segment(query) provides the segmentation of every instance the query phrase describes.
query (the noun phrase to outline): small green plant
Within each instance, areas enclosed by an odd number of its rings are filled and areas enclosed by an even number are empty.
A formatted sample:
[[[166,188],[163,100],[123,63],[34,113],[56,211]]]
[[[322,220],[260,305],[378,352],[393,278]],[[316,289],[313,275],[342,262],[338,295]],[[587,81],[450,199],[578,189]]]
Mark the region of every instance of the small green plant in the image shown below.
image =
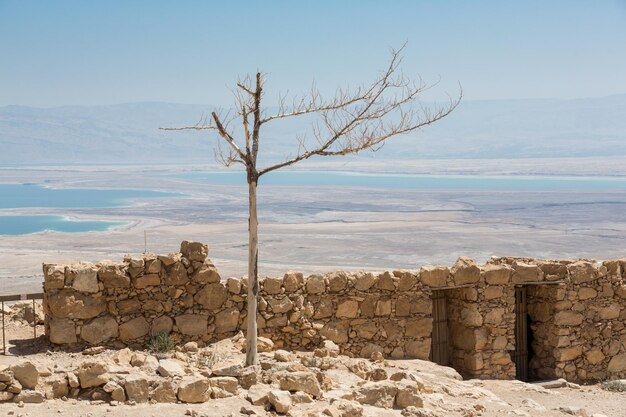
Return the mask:
[[[168,333],[163,332],[151,337],[147,345],[147,347],[150,352],[154,352],[161,353],[170,351],[174,349],[175,345]]]
[[[610,381],[606,381],[602,383],[602,388],[605,390],[615,392],[626,392],[626,380],[614,380]]]

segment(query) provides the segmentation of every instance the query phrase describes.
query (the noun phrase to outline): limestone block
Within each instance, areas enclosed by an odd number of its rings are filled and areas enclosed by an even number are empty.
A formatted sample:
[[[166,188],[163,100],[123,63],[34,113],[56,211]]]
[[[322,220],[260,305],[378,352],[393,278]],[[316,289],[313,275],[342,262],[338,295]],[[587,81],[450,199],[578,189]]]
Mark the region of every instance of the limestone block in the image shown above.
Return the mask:
[[[411,319],[406,321],[406,325],[405,336],[415,338],[426,337],[430,337],[432,330],[433,319],[430,317],[420,317],[422,318]]]
[[[619,260],[608,260],[603,262],[603,266],[607,269],[607,274],[611,276],[620,277],[621,277],[623,268]]]
[[[141,303],[136,299],[125,299],[127,300],[122,300],[118,302],[116,306],[119,314],[122,315],[126,315],[140,311],[141,307]]]
[[[432,314],[432,299],[423,295],[422,297],[411,297],[411,314]]]
[[[621,306],[616,303],[614,303],[610,305],[599,310],[599,316],[601,320],[611,320],[616,319],[620,317]]]
[[[83,362],[80,366],[77,372],[78,379],[82,388],[88,388],[106,384],[109,380],[108,370],[105,364],[100,362]]]
[[[503,323],[504,316],[505,310],[502,308],[493,308],[486,314],[484,320],[485,324],[494,325],[499,325]],[[475,327],[482,325],[482,322],[480,325],[476,325],[479,321],[477,317],[473,322]],[[477,314],[480,315],[480,313]]]
[[[335,272],[328,275],[328,288],[329,292],[335,293],[343,291],[347,288],[348,280],[346,273],[339,271],[341,272]]]
[[[229,292],[233,294],[240,294],[242,289],[241,280],[236,278],[228,278],[226,282],[226,286]]]
[[[178,387],[171,381],[160,381],[157,386],[150,392],[150,399],[155,401],[158,403],[177,403],[177,395],[176,395]]]
[[[405,317],[410,315],[411,313],[412,301],[411,303],[412,298],[401,296],[396,299],[395,306],[395,315],[398,317]]]
[[[182,262],[176,262],[166,269],[168,270],[165,276],[165,284],[171,286],[184,285],[189,282],[189,278],[187,269]]]
[[[464,360],[464,364],[466,369],[474,372],[483,369],[484,365],[482,354],[479,352],[474,353],[469,353],[465,355]]]
[[[126,266],[118,264],[104,264],[99,268],[98,273],[98,279],[103,283],[105,288],[126,288],[130,287],[130,278],[127,273]]]
[[[180,361],[176,359],[160,359],[158,367],[156,372],[163,377],[170,377],[183,376],[185,375],[184,364]]]
[[[315,373],[307,371],[298,371],[294,372],[282,371],[275,374],[281,390],[285,390],[293,392],[302,391],[311,395],[316,398],[320,398],[322,395],[322,391],[316,376]]]
[[[216,315],[215,322],[215,333],[223,333],[236,331],[238,327],[239,322],[240,312],[236,307],[231,307],[233,308],[226,309],[220,312]]]
[[[512,273],[512,269],[508,265],[487,264],[483,268],[486,283],[492,285],[502,285],[510,283]]]
[[[348,342],[348,329],[346,323],[339,321],[326,323],[320,330],[320,335],[338,344],[342,344]]]
[[[50,377],[46,379],[44,389],[46,398],[51,399],[56,399],[69,396],[68,395],[69,390],[67,377],[63,374],[55,374]]]
[[[591,262],[585,261],[578,261],[567,265],[567,269],[572,283],[577,284],[588,282],[595,280],[598,276],[598,271]]]
[[[238,382],[237,378],[229,376],[222,376],[220,377],[209,378],[209,382],[211,387],[212,393],[212,398],[225,398],[233,396],[237,394],[238,390]]]
[[[288,391],[276,390],[271,390],[268,394],[268,400],[278,414],[287,414],[292,404],[291,396]]]
[[[460,325],[453,325],[451,333],[452,344],[456,348],[468,351],[481,350],[486,346],[488,339],[488,334],[487,329],[483,327],[479,328],[470,328]]]
[[[98,268],[93,265],[85,264],[80,264],[76,265],[71,265],[70,272],[73,276],[73,281],[72,286],[75,290],[88,293],[94,293],[99,292],[99,289],[97,276]]]
[[[515,261],[513,265],[512,283],[518,284],[528,282],[534,282],[543,281],[544,277],[543,271],[539,267],[539,266],[516,261]]]
[[[150,326],[144,317],[140,316],[130,320],[124,323],[119,326],[119,338],[124,341],[128,341],[137,339],[146,336],[150,330]]]
[[[286,296],[278,299],[276,298],[268,298],[267,300],[273,312],[277,314],[286,313],[293,309],[293,302]]]
[[[324,276],[320,275],[312,275],[307,278],[306,283],[306,290],[308,294],[317,294],[325,292],[326,288]]]
[[[450,271],[455,285],[462,285],[474,283],[478,282],[480,279],[480,269],[472,259],[465,257],[460,257],[453,266]]]
[[[185,314],[176,317],[175,322],[179,332],[186,335],[202,335],[207,334],[208,326],[208,315],[200,314]]]
[[[198,291],[194,297],[195,301],[200,304],[206,309],[212,310],[219,309],[224,303],[228,297],[228,292],[226,288],[223,284],[219,283],[212,283],[206,285],[199,291]]]
[[[407,342],[405,346],[406,355],[411,358],[421,359],[424,360],[428,360],[430,356],[431,346],[431,339],[429,338],[420,340],[418,339],[412,340]]]
[[[135,278],[141,275],[144,273],[145,261],[143,258],[131,258],[127,260],[128,266],[128,272],[131,278]]]
[[[44,288],[47,290],[56,289],[60,289],[64,288],[65,284],[65,265],[51,264],[43,264],[44,280]]]
[[[154,313],[159,313],[163,311],[164,310],[163,303],[159,302],[160,301],[154,300],[149,299],[144,301],[143,302],[141,306],[142,311],[144,311]]]
[[[275,294],[280,294],[282,290],[282,286],[283,282],[282,278],[276,277],[268,277],[261,281],[261,283],[266,294],[274,295]]]
[[[358,317],[359,305],[358,301],[349,299],[344,301],[343,301],[338,304],[337,309],[335,313],[336,317],[341,318],[354,318]]]
[[[292,271],[288,271],[283,278],[283,285],[286,291],[292,293],[298,290],[303,287],[304,283],[304,278],[301,272]]]
[[[39,379],[39,373],[35,365],[29,361],[20,363],[10,366],[9,370],[13,372],[13,377],[21,384],[24,389],[35,389],[36,386]]]
[[[622,372],[626,370],[626,353],[622,353],[611,358],[607,367],[607,371],[611,373],[617,373]]]
[[[505,350],[507,346],[508,342],[506,336],[497,336],[494,340],[492,345],[494,350]]]
[[[501,298],[504,294],[503,287],[501,286],[489,286],[484,289],[483,295],[486,300],[492,300]]]
[[[447,280],[449,276],[450,272],[449,268],[445,266],[425,266],[421,268],[419,275],[421,282],[425,285],[432,287],[443,287],[447,286]]]
[[[149,398],[149,383],[146,377],[141,375],[130,375],[125,378],[124,388],[127,397],[129,401],[134,401],[137,403],[143,403],[148,402]]]
[[[200,242],[188,241],[182,241],[180,251],[181,255],[191,261],[204,262],[208,255],[209,247],[205,244]]]
[[[142,289],[151,286],[157,286],[161,285],[161,277],[157,274],[147,274],[139,277],[135,279],[133,283],[135,288]]]
[[[96,344],[104,342],[110,339],[118,337],[118,324],[116,320],[113,316],[107,314],[104,316],[96,318],[83,325],[80,334],[81,339],[91,344]]]
[[[335,312],[335,308],[332,299],[322,299],[318,304],[315,309],[314,318],[316,319],[327,318],[332,316]]]
[[[269,401],[268,396],[272,389],[271,385],[261,384],[255,384],[250,386],[246,397],[253,405],[261,406],[265,406]]]
[[[539,263],[539,266],[544,274],[547,280],[561,280],[566,278],[567,274],[567,265],[563,263],[559,262],[544,261]],[[551,279],[547,277],[552,277]]]
[[[380,274],[378,280],[377,284],[377,288],[381,290],[394,291],[396,288],[395,283],[395,279],[393,275],[390,271],[385,271],[384,273]]]
[[[360,320],[357,322],[356,320],[351,322],[351,326],[355,329],[359,337],[370,340],[374,337],[378,330],[376,323],[369,320],[365,321]]]
[[[391,314],[392,310],[392,304],[391,299],[387,298],[383,298],[385,299],[381,299],[376,302],[375,315],[378,316],[388,316]]]
[[[338,410],[341,417],[359,417],[363,416],[363,407],[358,402],[344,399],[343,398],[331,399],[332,407]]]
[[[605,356],[600,349],[593,349],[585,353],[585,356],[588,362],[593,365],[600,363],[605,359]]]
[[[512,365],[511,356],[509,353],[501,352],[496,352],[492,354],[492,356],[488,359],[488,363],[492,364],[501,365]]]
[[[596,290],[592,288],[586,287],[581,287],[578,292],[578,296],[579,300],[585,300],[595,298],[598,294]]]
[[[378,277],[369,272],[367,273],[359,273],[356,278],[354,285],[355,289],[359,291],[367,291],[377,283]]]
[[[146,275],[153,274],[160,274],[162,267],[162,263],[156,255],[150,254],[146,254],[144,260],[144,271]]]
[[[570,361],[574,360],[582,355],[582,346],[573,346],[575,347],[557,349],[555,352],[556,359],[561,362]]]
[[[44,400],[42,392],[31,390],[22,390],[13,400],[14,402],[32,404],[42,403]]]
[[[554,321],[555,325],[562,326],[576,326],[581,324],[583,320],[582,314],[578,313],[568,310],[564,310],[556,313],[554,317]]]
[[[56,293],[48,296],[47,301],[50,312],[56,317],[60,317],[83,319],[87,319],[98,316],[106,310],[106,301],[104,297],[87,295],[70,289],[63,289]]]
[[[377,382],[368,382],[357,388],[354,392],[354,399],[359,402],[359,403],[381,408],[392,408],[395,402],[398,389],[394,383],[390,381],[379,381]]]
[[[51,343],[56,344],[72,344],[77,342],[76,331],[76,326],[72,320],[64,319],[60,318],[50,317],[48,321],[49,325],[49,329],[48,336]]]
[[[414,287],[417,282],[417,276],[412,273],[404,271],[397,271],[397,274],[394,270],[394,274],[399,275],[398,286],[398,291],[409,291]]]
[[[483,318],[481,314],[478,310],[478,306],[474,304],[471,304],[461,310],[461,322],[466,325],[470,327],[479,327],[483,325]],[[493,318],[494,309],[488,313],[489,318]],[[499,317],[496,315],[497,319],[496,323],[500,321],[503,310],[501,311]]]
[[[190,403],[201,403],[209,400],[211,393],[211,387],[208,379],[200,376],[189,376],[183,378],[178,388],[177,396],[180,401]]]

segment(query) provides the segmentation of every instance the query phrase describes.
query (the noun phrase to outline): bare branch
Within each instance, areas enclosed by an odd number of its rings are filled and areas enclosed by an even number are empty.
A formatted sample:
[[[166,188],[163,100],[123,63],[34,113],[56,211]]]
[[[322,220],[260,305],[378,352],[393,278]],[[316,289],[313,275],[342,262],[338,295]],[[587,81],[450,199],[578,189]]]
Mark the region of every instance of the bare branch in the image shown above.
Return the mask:
[[[237,145],[234,140],[230,133],[229,133],[221,122],[216,112],[212,112],[212,116],[215,123],[216,129],[220,135],[233,149],[242,160],[247,160],[246,154],[243,153]]]
[[[459,104],[462,98],[462,88],[456,98],[449,97],[449,104],[442,106],[427,106],[417,100],[420,94],[436,85],[439,81],[433,84],[426,84],[419,77],[417,82],[412,82],[397,70],[401,61],[400,51],[392,50],[392,56],[388,66],[374,82],[367,87],[358,89],[358,94],[349,94],[339,89],[334,99],[322,105],[318,104],[318,92],[313,88],[308,101],[301,101],[295,105],[296,110],[290,113],[280,112],[275,116],[264,119],[264,121],[310,113],[318,113],[322,122],[313,124],[312,129],[317,145],[314,149],[306,150],[305,144],[299,139],[298,155],[282,162],[259,170],[259,176],[277,169],[291,165],[314,156],[332,156],[358,153],[364,150],[377,150],[384,145],[384,142],[392,137],[409,133],[431,124],[449,115]]]

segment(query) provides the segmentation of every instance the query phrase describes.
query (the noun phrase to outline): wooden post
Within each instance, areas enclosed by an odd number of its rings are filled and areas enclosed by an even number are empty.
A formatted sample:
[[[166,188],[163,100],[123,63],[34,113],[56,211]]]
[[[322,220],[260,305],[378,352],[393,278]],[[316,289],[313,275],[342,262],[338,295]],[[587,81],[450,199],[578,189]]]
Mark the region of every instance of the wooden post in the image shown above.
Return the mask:
[[[2,327],[3,347],[3,354],[6,355],[6,344],[5,325],[5,320],[4,305],[4,301],[1,302],[2,314]]]
[[[253,178],[249,183],[249,251],[247,310],[246,360],[246,366],[254,365],[258,365],[257,348],[257,321],[256,323],[258,289],[259,285],[258,280],[258,225],[256,197],[257,179]]]

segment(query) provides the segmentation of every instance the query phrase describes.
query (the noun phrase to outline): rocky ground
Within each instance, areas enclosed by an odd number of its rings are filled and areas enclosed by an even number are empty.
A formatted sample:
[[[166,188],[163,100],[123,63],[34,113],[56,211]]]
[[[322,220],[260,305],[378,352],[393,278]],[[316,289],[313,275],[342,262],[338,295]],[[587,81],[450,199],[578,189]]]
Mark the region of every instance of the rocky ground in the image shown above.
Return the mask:
[[[132,350],[120,347],[79,349],[70,352],[53,349],[42,336],[34,340],[32,323],[42,323],[42,315],[28,304],[17,304],[4,307],[8,353],[0,358],[0,402],[0,415],[5,416],[173,416],[201,416],[286,415],[296,417],[327,416],[331,417],[390,416],[418,417],[477,416],[625,416],[626,393],[605,391],[600,385],[580,386],[559,381],[548,384],[529,384],[517,381],[463,380],[454,369],[419,360],[387,360],[375,355],[369,360],[339,356],[337,347],[331,342],[313,352],[290,352],[274,349],[270,340],[261,340],[260,366],[244,368],[243,335],[205,346],[192,342],[164,353]],[[42,335],[43,326],[37,325],[37,334]]]

